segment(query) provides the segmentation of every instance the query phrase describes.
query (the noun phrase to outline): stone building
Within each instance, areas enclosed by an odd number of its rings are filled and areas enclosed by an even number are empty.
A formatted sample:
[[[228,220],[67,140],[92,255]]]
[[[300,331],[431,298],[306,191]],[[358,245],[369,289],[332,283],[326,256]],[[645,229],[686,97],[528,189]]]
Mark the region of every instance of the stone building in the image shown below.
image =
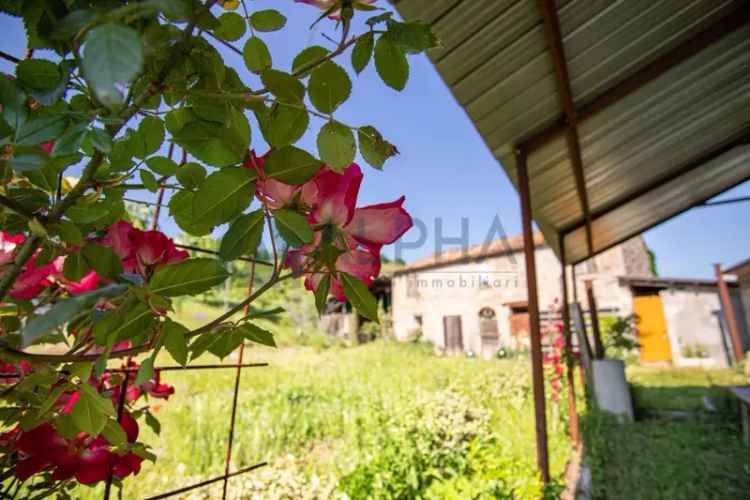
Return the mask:
[[[484,357],[492,356],[500,346],[519,348],[528,343],[529,322],[522,236],[518,235],[463,249],[452,250],[418,260],[394,272],[391,283],[393,328],[396,339],[409,340],[418,336],[449,352],[471,351]],[[599,315],[626,317],[636,315],[642,361],[715,366],[726,366],[729,355],[716,283],[708,280],[671,280],[654,277],[649,252],[642,238],[637,236],[576,266],[575,270],[577,290],[568,290],[571,301],[577,299],[586,310],[585,280],[592,281]],[[540,308],[543,317],[552,315],[561,296],[561,264],[538,232],[534,236]],[[574,283],[569,268],[568,283]]]

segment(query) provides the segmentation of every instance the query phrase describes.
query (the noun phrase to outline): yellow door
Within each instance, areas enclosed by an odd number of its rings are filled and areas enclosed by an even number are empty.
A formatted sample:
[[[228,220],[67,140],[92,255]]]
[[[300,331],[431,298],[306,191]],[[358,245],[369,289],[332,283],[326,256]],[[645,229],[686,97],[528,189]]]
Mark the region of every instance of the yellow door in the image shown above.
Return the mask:
[[[640,343],[640,358],[642,362],[657,362],[672,361],[672,356],[662,302],[658,295],[649,295],[645,296],[635,296],[634,301],[634,309],[637,319],[638,342]]]

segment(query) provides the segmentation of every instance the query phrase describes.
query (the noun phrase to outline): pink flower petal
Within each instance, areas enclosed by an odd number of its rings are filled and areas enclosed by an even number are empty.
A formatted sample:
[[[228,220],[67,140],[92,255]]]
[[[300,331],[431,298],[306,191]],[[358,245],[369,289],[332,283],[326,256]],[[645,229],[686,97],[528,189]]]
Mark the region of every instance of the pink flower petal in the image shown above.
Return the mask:
[[[392,202],[373,205],[356,209],[350,223],[345,227],[345,231],[359,242],[368,247],[371,251],[376,252],[385,244],[393,243],[412,227],[413,223],[411,216],[402,207],[404,196]]]
[[[326,167],[322,168],[315,177],[302,186],[302,202],[312,207],[311,219],[313,223],[326,224],[332,224],[339,227],[345,226],[351,219],[354,214],[354,210],[363,175],[358,165],[352,163],[341,175]]]

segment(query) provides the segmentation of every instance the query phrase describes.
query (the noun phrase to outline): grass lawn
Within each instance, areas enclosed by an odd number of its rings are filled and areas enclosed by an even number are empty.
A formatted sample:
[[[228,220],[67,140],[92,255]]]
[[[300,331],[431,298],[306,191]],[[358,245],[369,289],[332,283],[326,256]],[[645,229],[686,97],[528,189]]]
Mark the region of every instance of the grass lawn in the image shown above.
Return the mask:
[[[617,499],[731,499],[750,498],[750,448],[742,443],[738,409],[727,396],[726,386],[750,383],[748,379],[733,370],[665,369],[630,366],[627,377],[631,382],[638,421],[624,426],[593,412],[583,417],[587,447],[587,460],[591,467],[596,498]],[[706,412],[702,400],[704,396],[709,396],[719,412]],[[694,412],[690,417],[670,418],[666,412]]]
[[[485,362],[467,358],[437,358],[422,346],[379,342],[355,348],[317,351],[310,349],[250,349],[250,361],[269,361],[270,367],[243,370],[234,455],[234,468],[268,460],[270,466],[229,481],[233,497],[268,499],[337,498],[345,491],[351,498],[486,498],[541,498],[542,492],[535,471],[534,425],[528,359]],[[145,463],[140,475],[126,482],[122,498],[139,498],[222,474],[234,370],[164,373],[164,380],[176,386],[176,395],[158,409],[163,428],[158,438],[143,424],[146,442],[152,443],[159,458],[156,464]],[[562,408],[549,409],[551,472],[559,485],[570,450]],[[220,497],[221,483],[203,489],[192,498]],[[97,498],[98,491],[80,487],[80,496]]]

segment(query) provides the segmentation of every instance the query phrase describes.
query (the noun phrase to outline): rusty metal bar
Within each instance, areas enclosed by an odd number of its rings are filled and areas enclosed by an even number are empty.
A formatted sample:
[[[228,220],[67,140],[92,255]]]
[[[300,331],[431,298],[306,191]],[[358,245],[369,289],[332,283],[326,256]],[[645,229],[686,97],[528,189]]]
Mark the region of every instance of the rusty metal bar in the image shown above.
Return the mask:
[[[743,360],[743,349],[736,317],[729,290],[723,275],[720,264],[714,264],[714,268],[721,299],[722,307],[731,337],[735,360],[737,364]]]
[[[219,252],[212,250],[207,249],[200,247],[175,243],[175,247],[187,250],[213,255],[219,255]],[[247,262],[267,266],[271,266],[275,265],[271,262],[242,256],[235,259]]]
[[[566,126],[566,140],[579,199],[586,227],[589,254],[593,254],[593,242],[591,226],[591,216],[584,174],[577,117],[570,81],[555,0],[539,0],[539,7],[543,15],[545,36],[555,70],[559,97],[564,111]]]
[[[267,465],[267,462],[263,462],[238,470],[234,472],[210,479],[188,486],[146,498],[145,500],[158,500],[170,497],[224,480],[240,475]]]
[[[530,332],[532,375],[535,415],[537,465],[544,484],[550,482],[545,400],[544,378],[542,362],[541,333],[535,258],[535,249],[532,225],[532,215],[530,191],[527,167],[527,158],[525,150],[517,149],[516,154],[518,189],[520,195],[528,298],[528,308],[530,323]]]
[[[579,446],[581,442],[580,433],[579,420],[576,405],[576,401],[574,371],[571,328],[568,291],[567,271],[567,267],[564,262],[564,249],[561,242],[562,282],[562,316],[565,345],[566,373],[568,383],[567,394],[569,425],[569,434],[575,446]]]
[[[154,371],[184,371],[195,370],[214,369],[246,367],[263,367],[268,366],[268,363],[247,363],[245,364],[224,364],[184,366],[170,366],[154,367]],[[114,369],[108,369],[105,371],[116,373],[137,372],[138,368],[118,368]]]
[[[593,288],[593,280],[584,280],[587,297],[594,344],[594,355],[595,359],[603,359],[605,354],[603,343],[602,341],[596,301],[595,298]]]
[[[587,104],[577,110],[578,124],[586,121],[646,85],[716,42],[750,22],[750,3],[742,0],[736,8],[704,30],[642,68],[637,72],[595,98]],[[520,146],[529,153],[538,149],[566,132],[568,126],[564,113],[549,127],[521,142]]]
[[[225,478],[223,484],[222,499],[226,500],[228,484],[228,479],[227,475],[231,464],[231,456],[232,452],[237,409],[242,365],[245,347],[244,341],[240,346],[238,364],[236,372],[232,406],[225,464]],[[252,293],[254,281],[255,269],[255,263],[252,263],[248,278],[248,296]],[[250,308],[250,304],[245,305],[245,314],[249,313]]]
[[[126,375],[122,378],[124,379],[121,386],[121,391],[119,395],[117,413],[117,419],[118,423],[120,422],[124,408],[125,404],[128,381],[128,376]],[[114,464],[110,464],[109,473],[107,479],[103,496],[104,500],[109,500],[111,493],[111,489],[113,478],[113,470]]]

